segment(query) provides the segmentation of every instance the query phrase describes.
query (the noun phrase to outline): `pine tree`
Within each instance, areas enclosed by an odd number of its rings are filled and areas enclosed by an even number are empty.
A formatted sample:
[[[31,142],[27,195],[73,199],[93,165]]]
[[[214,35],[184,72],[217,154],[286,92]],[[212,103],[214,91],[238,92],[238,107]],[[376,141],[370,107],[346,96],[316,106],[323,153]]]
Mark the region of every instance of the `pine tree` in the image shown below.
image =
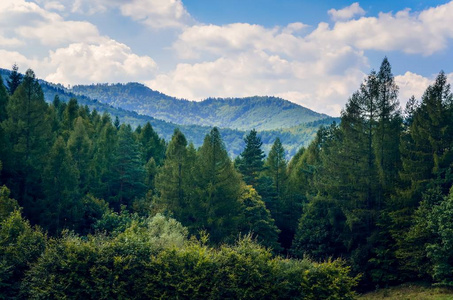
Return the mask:
[[[279,138],[276,138],[267,158],[265,164],[265,174],[272,179],[271,189],[274,196],[272,200],[267,202],[268,207],[271,212],[272,216],[275,220],[277,227],[281,230],[280,241],[285,249],[289,248],[294,235],[298,220],[300,216],[300,204],[293,202],[294,198],[290,197],[286,197],[287,187],[287,162],[285,156],[285,151]]]
[[[15,64],[12,66],[12,70],[7,81],[8,87],[8,91],[10,95],[13,95],[17,88],[18,88],[22,81],[22,74],[18,73],[18,68],[17,64]]]
[[[46,197],[41,208],[41,225],[45,227],[49,232],[54,234],[59,232],[64,228],[68,228],[75,229],[75,225],[81,216],[80,213],[80,208],[78,186],[79,173],[62,137],[58,137],[48,155],[48,159],[43,174],[43,184]]]
[[[41,197],[42,190],[40,186],[40,175],[46,160],[46,156],[50,147],[52,138],[49,117],[47,113],[48,107],[44,100],[44,96],[41,88],[32,70],[28,70],[23,81],[9,101],[7,107],[8,118],[2,124],[7,144],[10,150],[10,154],[7,160],[4,161],[4,175],[10,180],[6,182],[11,189],[14,196],[24,208],[25,215],[33,221],[36,215],[33,211],[34,201]]]
[[[375,152],[376,164],[380,183],[380,187],[376,207],[381,208],[384,200],[395,190],[395,184],[398,178],[398,172],[400,166],[399,140],[402,129],[402,120],[400,114],[398,97],[398,88],[395,83],[390,64],[386,58],[384,58],[377,76],[379,88],[377,105],[378,107],[378,117],[376,131],[374,135],[373,147]]]
[[[74,123],[76,119],[78,116],[79,106],[77,101],[75,98],[71,98],[65,107],[65,110],[63,111],[62,128],[62,134],[66,141],[69,137],[70,132],[74,129]]]
[[[187,141],[184,135],[179,129],[175,129],[174,133],[171,140],[168,145],[166,153],[166,158],[156,178],[156,188],[158,192],[158,197],[156,200],[157,209],[161,211],[169,211],[179,221],[185,226],[192,230],[194,225],[194,213],[190,197],[191,189],[191,184],[193,184],[194,176],[193,170],[195,159],[189,156]]]
[[[138,146],[134,138],[130,125],[122,124],[118,133],[118,140],[113,163],[114,178],[113,179],[113,197],[114,201],[113,205],[117,210],[122,205],[130,206],[135,198],[141,198],[145,196],[146,188],[144,183],[145,179],[145,173],[144,166],[140,157]]]
[[[453,135],[452,112],[452,95],[445,74],[441,71],[433,85],[429,86],[423,96],[420,104],[415,107],[401,139],[401,148],[402,168],[400,175],[402,186],[392,198],[389,204],[392,208],[389,214],[391,218],[391,233],[397,244],[396,256],[403,262],[400,268],[401,272],[408,272],[413,274],[419,264],[417,260],[420,256],[410,241],[422,238],[413,235],[414,230],[413,219],[414,213],[422,200],[431,190],[439,190],[439,195],[447,195],[453,181],[451,173],[451,166],[453,162],[452,141]]]
[[[138,135],[138,140],[140,144],[140,150],[143,155],[143,159],[146,163],[153,157],[157,165],[161,165],[165,157],[165,141],[159,137],[157,133],[154,130],[149,122],[148,122],[140,129],[140,133]]]
[[[80,189],[81,193],[87,193],[89,184],[89,173],[88,175],[89,167],[89,162],[92,156],[92,151],[91,147],[92,143],[87,132],[84,119],[82,117],[78,117],[74,123],[74,130],[70,133],[68,141],[68,148],[74,161],[76,166],[79,171],[80,179]]]
[[[118,137],[116,128],[114,127],[108,114],[103,114],[96,130],[98,138],[93,140],[93,159],[90,164],[90,178],[89,180],[91,193],[98,198],[104,199],[109,202],[114,202],[109,198],[113,198],[114,194],[114,184],[115,171],[113,167],[113,163],[115,160],[115,155]]]
[[[245,146],[244,150],[236,160],[235,162],[236,166],[239,171],[243,176],[245,182],[249,185],[256,187],[257,185],[258,178],[263,170],[264,162],[263,160],[265,156],[263,151],[261,148],[262,144],[261,139],[257,134],[256,130],[252,129],[248,135],[244,138]]]
[[[201,228],[205,228],[210,235],[212,241],[217,242],[234,239],[238,232],[238,228],[241,214],[241,205],[239,201],[240,194],[241,180],[239,175],[234,168],[225,148],[218,129],[214,127],[209,134],[205,137],[203,144],[199,150],[197,156],[197,162],[195,168],[198,172],[197,184],[198,198],[201,203],[203,210],[198,219],[203,221]]]

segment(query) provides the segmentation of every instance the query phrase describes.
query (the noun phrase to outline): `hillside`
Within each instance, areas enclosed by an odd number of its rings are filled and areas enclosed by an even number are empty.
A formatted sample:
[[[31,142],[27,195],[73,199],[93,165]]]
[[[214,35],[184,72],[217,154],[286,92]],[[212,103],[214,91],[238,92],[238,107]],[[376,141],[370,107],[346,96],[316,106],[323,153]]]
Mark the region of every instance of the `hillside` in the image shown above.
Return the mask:
[[[59,84],[53,84],[40,79],[40,83],[47,102],[52,102],[55,96],[58,95],[62,101],[67,102],[72,98],[76,98],[79,104],[88,106],[91,110],[95,109],[100,113],[109,113],[114,119],[117,115],[121,122],[130,124],[134,127],[150,122],[156,132],[167,141],[170,140],[175,128],[179,128],[185,135],[188,141],[192,141],[196,148],[202,145],[205,136],[211,129],[213,125],[207,126],[184,124],[181,125],[175,122],[169,122],[145,115],[136,112],[106,104],[87,96],[73,93],[71,89],[68,89]],[[264,151],[267,153],[270,149],[275,139],[279,136],[287,152],[287,158],[292,157],[300,147],[308,145],[314,137],[320,125],[330,125],[334,120],[338,122],[339,118],[325,118],[317,121],[302,124],[288,128],[269,130],[260,130],[259,133],[262,138]],[[247,130],[238,130],[226,128],[222,128],[221,133],[230,157],[234,157],[240,154],[244,147],[243,137],[247,134]],[[4,80],[10,74],[10,70],[0,69],[0,73]],[[169,97],[170,101],[182,101]],[[155,91],[163,97],[168,97]],[[193,104],[197,102],[195,102],[184,101]]]
[[[73,87],[70,91],[78,95],[84,95],[110,105],[153,117],[170,122],[186,125],[193,124],[205,126],[249,130],[253,128],[257,130],[270,130],[282,128],[287,128],[329,117],[327,115],[321,114],[291,102],[275,97],[270,97],[224,98],[210,98],[200,102],[191,101],[174,98],[153,90],[139,83],[129,83],[127,84],[112,84],[78,85]]]

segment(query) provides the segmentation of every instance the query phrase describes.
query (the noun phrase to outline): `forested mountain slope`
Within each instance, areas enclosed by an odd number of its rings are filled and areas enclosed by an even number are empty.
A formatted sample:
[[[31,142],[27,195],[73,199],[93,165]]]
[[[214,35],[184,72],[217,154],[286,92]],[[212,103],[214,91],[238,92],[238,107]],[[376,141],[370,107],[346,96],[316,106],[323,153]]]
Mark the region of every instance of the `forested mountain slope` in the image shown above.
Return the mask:
[[[43,80],[39,80],[46,102],[51,103],[56,95],[64,102],[68,102],[72,98],[76,98],[79,104],[84,106],[88,106],[90,110],[96,110],[100,113],[107,113],[111,115],[114,120],[117,116],[121,123],[131,124],[134,128],[149,122],[157,133],[163,138],[168,141],[171,137],[175,128],[179,128],[185,135],[188,141],[192,141],[195,147],[201,146],[204,136],[211,130],[212,126],[205,126],[189,124],[180,125],[179,123],[169,122],[122,108],[117,108],[112,105],[109,105],[80,94],[75,94],[70,90],[61,85],[47,82]],[[259,131],[263,141],[263,148],[267,153],[270,149],[275,139],[279,136],[287,151],[288,157],[292,157],[300,147],[308,145],[313,139],[320,125],[328,125],[340,119],[327,117],[316,121],[307,123],[287,128],[264,131]],[[222,128],[221,133],[226,145],[229,155],[233,157],[238,156],[244,145],[243,139],[247,132],[246,130],[238,130],[226,128]],[[0,73],[4,80],[11,74],[9,70],[0,69]],[[180,101],[173,98],[176,101]]]
[[[126,84],[112,84],[78,85],[73,87],[71,91],[78,95],[84,95],[110,105],[171,122],[181,124],[193,124],[245,130],[267,130],[287,128],[329,117],[327,115],[321,114],[291,102],[275,97],[220,98],[210,98],[200,102],[178,99],[153,90],[139,83],[128,83]]]

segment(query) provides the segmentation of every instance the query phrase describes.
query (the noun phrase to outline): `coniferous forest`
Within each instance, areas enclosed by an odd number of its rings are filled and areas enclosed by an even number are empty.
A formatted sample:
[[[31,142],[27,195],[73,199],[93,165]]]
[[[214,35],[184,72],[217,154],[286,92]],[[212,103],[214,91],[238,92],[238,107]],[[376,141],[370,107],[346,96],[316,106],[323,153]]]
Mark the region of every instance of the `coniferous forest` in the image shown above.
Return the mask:
[[[204,138],[203,144],[197,148],[176,128],[171,140],[166,141],[157,134],[149,123],[133,128],[108,115],[79,104],[75,98],[64,103],[57,95],[51,104],[45,102],[43,92],[32,69],[21,75],[15,66],[7,79],[0,81],[0,298],[5,299],[174,299],[354,299],[355,293],[385,286],[420,280],[436,285],[453,286],[453,97],[445,75],[442,71],[419,99],[411,98],[404,109],[400,108],[398,92],[389,62],[385,57],[378,71],[372,71],[349,99],[341,114],[341,121],[320,129],[309,147],[303,147],[288,161],[282,142],[277,137],[269,153],[265,154],[259,134],[253,129],[245,137],[245,147],[239,156],[232,158],[228,155],[220,130],[215,127]]]

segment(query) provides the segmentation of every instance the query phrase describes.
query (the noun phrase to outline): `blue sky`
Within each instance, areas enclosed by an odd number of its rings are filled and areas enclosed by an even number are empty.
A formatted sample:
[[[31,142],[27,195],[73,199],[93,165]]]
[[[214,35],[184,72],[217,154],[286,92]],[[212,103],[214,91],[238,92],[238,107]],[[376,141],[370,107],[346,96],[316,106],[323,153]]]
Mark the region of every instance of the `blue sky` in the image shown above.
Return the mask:
[[[228,0],[1,0],[0,5],[0,67],[9,68],[16,62],[21,71],[32,67],[40,78],[67,85],[96,83],[137,81],[169,95],[192,100],[201,100],[208,97],[239,97],[257,95],[275,95],[327,114],[338,115],[352,92],[358,88],[364,77],[372,69],[377,69],[384,56],[389,57],[396,80],[400,87],[400,100],[403,105],[413,93],[418,98],[440,70],[445,70],[451,82],[453,78],[453,1],[359,1]]]

